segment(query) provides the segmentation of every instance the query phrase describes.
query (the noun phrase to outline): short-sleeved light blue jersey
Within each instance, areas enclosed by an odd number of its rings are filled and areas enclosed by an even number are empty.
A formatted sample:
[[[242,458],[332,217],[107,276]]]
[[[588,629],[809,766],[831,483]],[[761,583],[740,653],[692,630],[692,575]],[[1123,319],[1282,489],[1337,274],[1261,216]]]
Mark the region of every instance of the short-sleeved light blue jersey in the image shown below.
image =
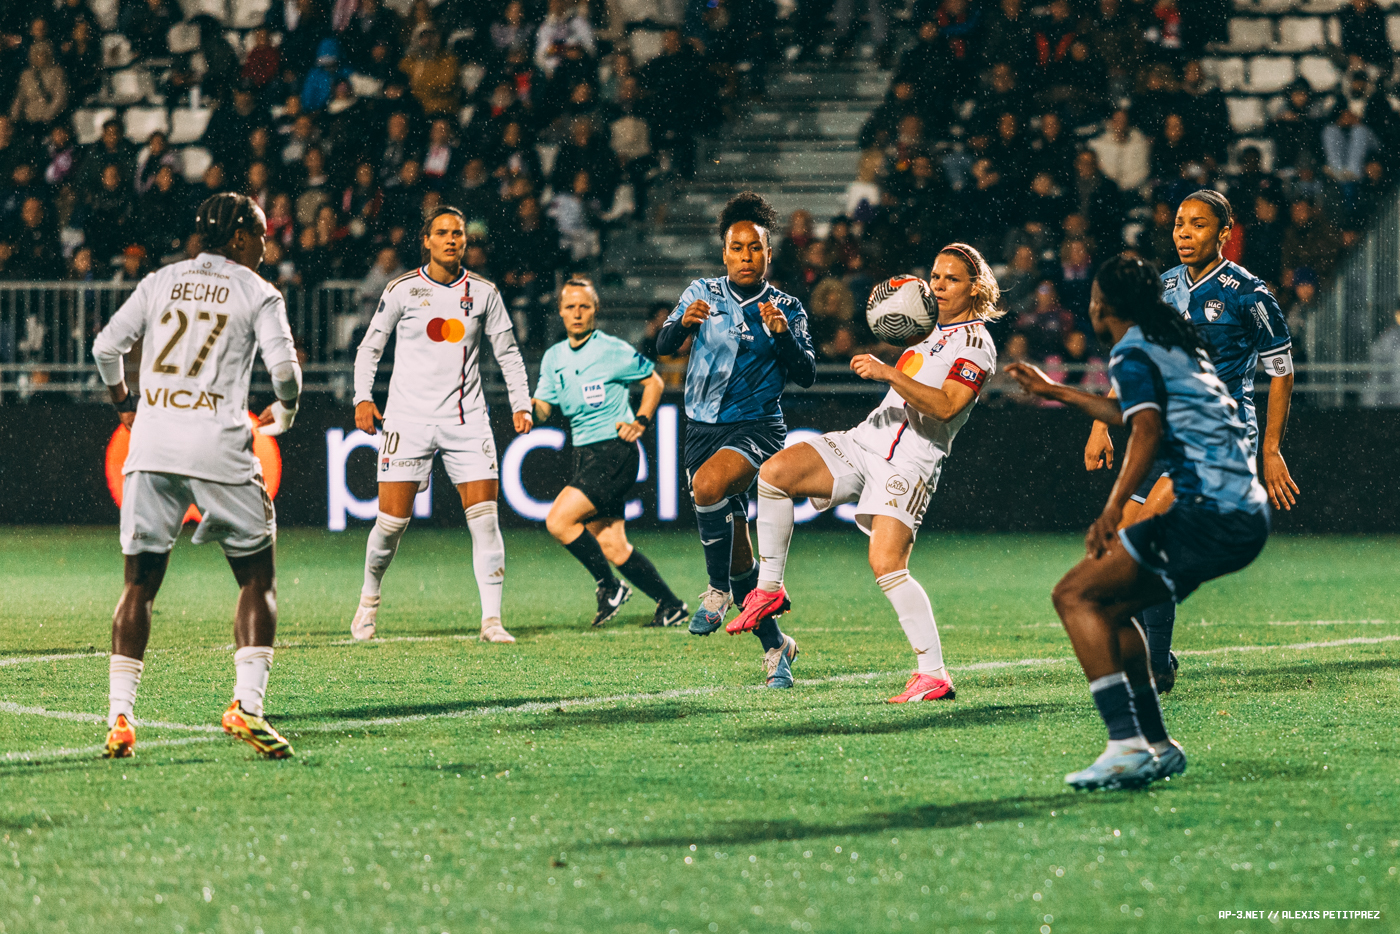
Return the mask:
[[[1251,449],[1257,436],[1257,420],[1253,399],[1254,373],[1261,356],[1268,371],[1281,376],[1285,371],[1283,364],[1291,348],[1291,340],[1284,316],[1277,301],[1263,281],[1229,259],[1223,261],[1192,284],[1185,264],[1175,267],[1162,275],[1163,299],[1196,327],[1210,351],[1219,377],[1231,395],[1241,406],[1240,417],[1249,428]]]
[[[541,363],[538,383],[534,398],[558,407],[569,420],[573,446],[577,447],[618,438],[616,424],[633,422],[635,418],[630,402],[630,385],[652,375],[654,364],[623,340],[595,330],[583,344],[574,349],[566,339],[548,348]]]
[[[1258,481],[1247,428],[1239,416],[1239,406],[1205,354],[1192,354],[1178,347],[1169,348],[1147,340],[1138,326],[1131,327],[1113,348],[1108,370],[1125,422],[1144,409],[1158,409],[1164,428],[1156,457],[1166,462],[1178,502],[1211,507],[1220,512],[1256,512],[1266,507],[1266,493]]]
[[[693,333],[694,339],[686,373],[685,402],[688,418],[709,424],[738,422],[781,415],[779,401],[788,379],[807,387],[815,380],[815,353],[808,329],[807,313],[798,299],[765,283],[760,291],[750,298],[741,298],[726,277],[695,280],[683,293],[658,338],[658,352],[671,354]],[[758,306],[771,301],[788,319],[788,332],[774,335],[763,323]],[[679,324],[688,305],[702,299],[710,306],[710,317],[691,332]]]

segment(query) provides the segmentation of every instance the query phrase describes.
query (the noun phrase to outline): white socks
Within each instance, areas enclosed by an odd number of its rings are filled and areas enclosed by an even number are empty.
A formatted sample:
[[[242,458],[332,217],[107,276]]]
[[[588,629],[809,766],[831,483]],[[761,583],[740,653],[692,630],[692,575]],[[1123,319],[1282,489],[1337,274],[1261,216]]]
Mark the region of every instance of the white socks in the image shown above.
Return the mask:
[[[938,631],[929,599],[920,584],[911,577],[907,569],[902,569],[877,578],[877,582],[896,611],[900,623],[916,654],[918,672],[947,679]]]
[[[244,710],[256,716],[263,716],[264,699],[274,652],[274,648],[267,646],[249,646],[237,650],[234,655],[236,674],[236,683],[233,699],[240,702]]]
[[[109,728],[115,725],[118,715],[125,714],[130,720],[133,716],[133,707],[143,668],[143,661],[114,654],[109,657],[109,705],[108,724]]]
[[[379,511],[374,526],[371,530],[367,541],[364,583],[362,589],[361,605],[377,606],[383,577],[395,555],[401,539],[410,522],[410,517],[398,518]]]
[[[794,502],[784,491],[766,482],[760,477],[758,481],[758,504],[757,529],[759,572],[758,589],[768,592],[775,592],[781,589],[794,526]]]
[[[483,620],[501,617],[505,557],[504,546],[498,523],[496,501],[477,503],[464,511],[472,540],[474,570],[480,594]]]

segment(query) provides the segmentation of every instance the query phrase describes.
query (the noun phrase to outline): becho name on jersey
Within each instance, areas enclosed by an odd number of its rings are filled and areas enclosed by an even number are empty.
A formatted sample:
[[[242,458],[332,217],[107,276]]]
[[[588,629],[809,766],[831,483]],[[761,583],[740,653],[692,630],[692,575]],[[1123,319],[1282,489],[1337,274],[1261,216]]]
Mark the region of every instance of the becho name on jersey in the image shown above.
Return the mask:
[[[209,283],[192,282],[184,282],[176,281],[171,292],[170,301],[184,301],[222,303],[226,302],[230,291],[228,287]]]

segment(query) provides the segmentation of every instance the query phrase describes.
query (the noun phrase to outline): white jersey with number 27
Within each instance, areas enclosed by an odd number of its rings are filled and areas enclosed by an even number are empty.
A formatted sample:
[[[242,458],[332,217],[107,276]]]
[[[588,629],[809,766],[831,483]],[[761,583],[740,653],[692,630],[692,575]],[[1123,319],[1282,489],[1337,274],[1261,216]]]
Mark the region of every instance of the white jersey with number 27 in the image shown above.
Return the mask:
[[[142,471],[170,473],[223,483],[246,483],[258,470],[247,411],[248,395],[255,352],[260,351],[268,370],[297,359],[283,298],[272,285],[251,270],[219,254],[201,253],[194,259],[170,264],[146,276],[94,341],[95,356],[124,355],[139,339],[143,342],[138,386],[139,402],[124,472]]]

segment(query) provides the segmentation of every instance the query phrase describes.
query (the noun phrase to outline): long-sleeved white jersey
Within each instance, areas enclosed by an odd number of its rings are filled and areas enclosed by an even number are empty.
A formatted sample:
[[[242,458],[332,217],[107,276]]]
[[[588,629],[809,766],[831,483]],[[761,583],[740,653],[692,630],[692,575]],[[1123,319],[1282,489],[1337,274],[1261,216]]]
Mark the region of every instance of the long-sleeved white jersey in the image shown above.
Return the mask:
[[[371,400],[377,365],[391,333],[396,335],[396,351],[385,415],[397,421],[425,424],[464,424],[486,416],[479,369],[479,348],[483,331],[491,340],[493,352],[501,368],[513,411],[530,412],[527,371],[512,332],[512,323],[497,288],[490,282],[465,270],[453,283],[442,283],[429,278],[426,265],[388,283],[354,362],[355,404]]]
[[[246,483],[259,468],[253,452],[247,407],[254,353],[260,351],[267,370],[296,365],[296,353],[283,299],[274,287],[250,269],[219,254],[201,253],[194,259],[170,264],[146,276],[99,334],[92,349],[105,384],[116,385],[124,379],[122,356],[139,340],[143,341],[138,407],[124,471],[164,472],[223,483]]]

